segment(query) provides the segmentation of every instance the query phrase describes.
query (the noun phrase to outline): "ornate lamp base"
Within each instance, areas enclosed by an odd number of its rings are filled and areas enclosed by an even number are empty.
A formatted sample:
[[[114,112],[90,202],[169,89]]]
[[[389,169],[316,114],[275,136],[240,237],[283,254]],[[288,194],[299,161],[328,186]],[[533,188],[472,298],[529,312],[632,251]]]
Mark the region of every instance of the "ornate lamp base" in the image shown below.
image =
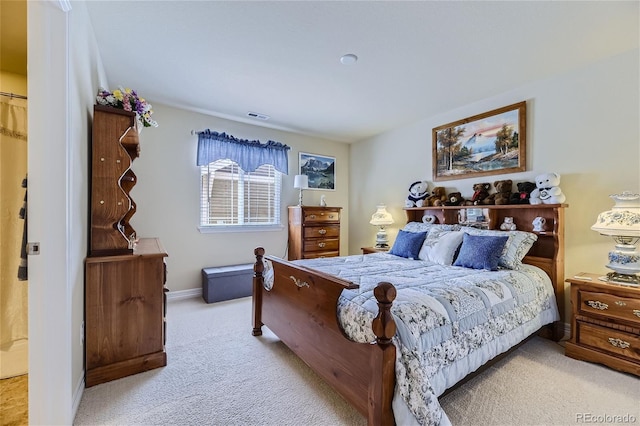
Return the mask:
[[[601,279],[609,282],[628,285],[635,286],[640,286],[640,276],[633,274],[624,274],[616,272],[611,272]]]

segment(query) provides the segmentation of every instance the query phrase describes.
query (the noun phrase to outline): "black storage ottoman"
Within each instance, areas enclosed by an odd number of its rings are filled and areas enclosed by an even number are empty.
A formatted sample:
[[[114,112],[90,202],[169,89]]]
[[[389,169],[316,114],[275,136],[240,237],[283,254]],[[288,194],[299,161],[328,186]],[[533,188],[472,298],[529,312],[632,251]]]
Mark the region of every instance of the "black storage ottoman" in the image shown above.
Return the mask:
[[[237,265],[203,268],[202,271],[202,295],[204,300],[209,303],[250,296],[252,294],[253,276],[253,264],[244,264],[242,265]]]

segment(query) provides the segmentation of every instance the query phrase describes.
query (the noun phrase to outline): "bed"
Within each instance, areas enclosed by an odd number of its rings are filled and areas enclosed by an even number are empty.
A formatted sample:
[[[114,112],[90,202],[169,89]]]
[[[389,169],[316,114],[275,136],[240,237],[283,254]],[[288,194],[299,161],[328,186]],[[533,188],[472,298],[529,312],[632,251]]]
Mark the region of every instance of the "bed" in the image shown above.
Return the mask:
[[[265,325],[309,366],[367,418],[369,425],[404,424],[448,424],[448,419],[438,403],[438,397],[469,375],[535,333],[558,340],[563,335],[563,268],[563,205],[485,206],[486,229],[458,225],[460,207],[406,208],[408,222],[399,233],[391,252],[293,261],[265,255],[263,247],[255,249],[253,301],[253,335],[261,335]],[[496,229],[506,216],[512,217],[520,230],[503,232]],[[535,217],[544,217],[548,228],[533,233],[531,223]],[[421,222],[424,214],[431,216],[428,224]]]

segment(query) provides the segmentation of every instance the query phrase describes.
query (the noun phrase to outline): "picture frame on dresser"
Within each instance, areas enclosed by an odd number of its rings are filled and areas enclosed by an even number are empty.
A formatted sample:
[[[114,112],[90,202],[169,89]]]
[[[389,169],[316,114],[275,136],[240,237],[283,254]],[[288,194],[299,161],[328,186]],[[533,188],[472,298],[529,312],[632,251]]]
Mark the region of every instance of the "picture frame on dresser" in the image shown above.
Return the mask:
[[[526,101],[517,103],[465,118],[433,128],[432,133],[432,157],[433,181],[441,181],[526,171]]]
[[[335,191],[336,177],[335,168],[336,158],[331,156],[303,152],[299,152],[299,174],[308,176],[308,190],[322,190]]]

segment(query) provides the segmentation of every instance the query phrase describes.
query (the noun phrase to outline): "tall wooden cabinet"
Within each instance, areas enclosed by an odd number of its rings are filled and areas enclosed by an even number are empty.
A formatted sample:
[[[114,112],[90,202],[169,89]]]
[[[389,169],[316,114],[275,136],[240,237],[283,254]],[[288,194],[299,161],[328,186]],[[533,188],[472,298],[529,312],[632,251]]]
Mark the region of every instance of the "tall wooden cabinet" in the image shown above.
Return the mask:
[[[340,223],[341,207],[299,206],[289,206],[289,212],[288,229],[289,233],[288,250],[288,256],[289,260],[339,256],[340,244]]]
[[[139,238],[129,222],[136,211],[136,204],[128,195],[138,179],[130,167],[139,154],[139,141],[135,113],[108,107],[95,106],[91,145],[90,228],[89,255],[85,262],[85,383],[87,387],[166,365],[165,339],[166,323],[166,263],[167,253],[158,238]]]

